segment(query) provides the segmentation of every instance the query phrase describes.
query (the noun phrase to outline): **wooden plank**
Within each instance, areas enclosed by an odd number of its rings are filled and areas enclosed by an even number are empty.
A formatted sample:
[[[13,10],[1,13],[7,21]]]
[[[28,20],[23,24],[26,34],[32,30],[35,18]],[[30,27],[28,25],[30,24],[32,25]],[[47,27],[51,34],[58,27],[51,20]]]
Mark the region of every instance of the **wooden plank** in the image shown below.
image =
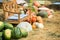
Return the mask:
[[[8,17],[8,12],[5,12],[4,10],[5,16],[4,15],[5,19],[6,21]]]

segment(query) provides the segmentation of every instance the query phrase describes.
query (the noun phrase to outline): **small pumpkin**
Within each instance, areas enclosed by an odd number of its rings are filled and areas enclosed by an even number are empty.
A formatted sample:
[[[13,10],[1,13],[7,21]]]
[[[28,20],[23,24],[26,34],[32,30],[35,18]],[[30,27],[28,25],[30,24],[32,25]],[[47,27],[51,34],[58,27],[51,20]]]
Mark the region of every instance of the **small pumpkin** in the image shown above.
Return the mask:
[[[33,24],[32,27],[34,29],[38,28]]]
[[[32,17],[31,21],[34,22],[36,22],[36,17]]]
[[[35,6],[39,7],[40,5],[40,3],[36,1],[34,3]]]

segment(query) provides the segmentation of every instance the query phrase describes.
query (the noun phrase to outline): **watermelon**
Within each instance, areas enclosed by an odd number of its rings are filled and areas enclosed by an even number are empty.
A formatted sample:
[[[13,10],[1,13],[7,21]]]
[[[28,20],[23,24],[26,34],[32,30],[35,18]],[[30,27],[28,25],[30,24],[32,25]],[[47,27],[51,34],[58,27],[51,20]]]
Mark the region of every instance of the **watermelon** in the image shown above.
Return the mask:
[[[7,29],[3,31],[3,34],[4,40],[11,40],[11,30],[9,29]]]
[[[0,40],[2,40],[2,37],[0,37]]]
[[[2,40],[2,36],[3,32],[0,32],[0,40]]]
[[[2,37],[3,32],[0,32],[0,37]]]
[[[41,11],[39,12],[38,12],[37,16],[46,17],[48,17],[48,13],[45,11]]]
[[[13,25],[9,23],[4,22],[6,23],[4,23],[5,29],[13,29]]]
[[[12,38],[17,39],[21,38],[21,33],[20,28],[16,27],[12,30]]]
[[[3,30],[4,26],[4,24],[1,20],[0,22],[0,31]]]
[[[23,37],[27,37],[28,35],[28,33],[25,29],[21,28],[20,28],[22,36]]]

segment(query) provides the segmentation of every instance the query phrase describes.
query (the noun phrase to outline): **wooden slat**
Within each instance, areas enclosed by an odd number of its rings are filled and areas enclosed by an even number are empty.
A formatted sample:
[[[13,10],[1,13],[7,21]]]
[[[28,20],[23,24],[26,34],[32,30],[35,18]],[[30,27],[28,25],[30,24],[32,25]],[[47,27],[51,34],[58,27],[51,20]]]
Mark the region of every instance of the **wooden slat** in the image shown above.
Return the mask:
[[[5,12],[9,12],[15,14],[20,14],[20,12],[16,12],[4,10]]]
[[[7,22],[14,24],[16,24],[21,23],[17,20],[8,20]]]
[[[7,2],[3,3],[3,10],[13,12],[18,12],[18,7],[17,3],[13,2]]]

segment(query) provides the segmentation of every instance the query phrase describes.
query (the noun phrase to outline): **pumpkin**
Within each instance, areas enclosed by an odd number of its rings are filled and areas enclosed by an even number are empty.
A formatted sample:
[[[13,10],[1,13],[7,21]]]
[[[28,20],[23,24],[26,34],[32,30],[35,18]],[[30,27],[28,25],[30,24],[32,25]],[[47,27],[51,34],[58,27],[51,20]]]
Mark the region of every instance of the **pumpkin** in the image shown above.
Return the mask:
[[[31,21],[34,22],[36,22],[36,17],[32,17]]]
[[[48,16],[50,16],[52,14],[50,10],[47,10]]]
[[[40,6],[39,2],[35,1],[34,4],[35,6],[39,7]]]
[[[22,28],[26,30],[28,32],[32,31],[32,27],[30,23],[26,22],[20,22],[17,26],[18,28]]]
[[[44,27],[45,26],[41,23],[36,22],[33,24],[37,27],[35,28],[39,28],[43,29]]]
[[[45,11],[41,11],[36,15],[39,16],[44,17],[48,17],[48,13]]]
[[[42,17],[38,16],[37,15],[37,20],[38,22],[43,24],[44,23]]]
[[[36,29],[36,27],[33,23],[32,28],[35,29]]]

